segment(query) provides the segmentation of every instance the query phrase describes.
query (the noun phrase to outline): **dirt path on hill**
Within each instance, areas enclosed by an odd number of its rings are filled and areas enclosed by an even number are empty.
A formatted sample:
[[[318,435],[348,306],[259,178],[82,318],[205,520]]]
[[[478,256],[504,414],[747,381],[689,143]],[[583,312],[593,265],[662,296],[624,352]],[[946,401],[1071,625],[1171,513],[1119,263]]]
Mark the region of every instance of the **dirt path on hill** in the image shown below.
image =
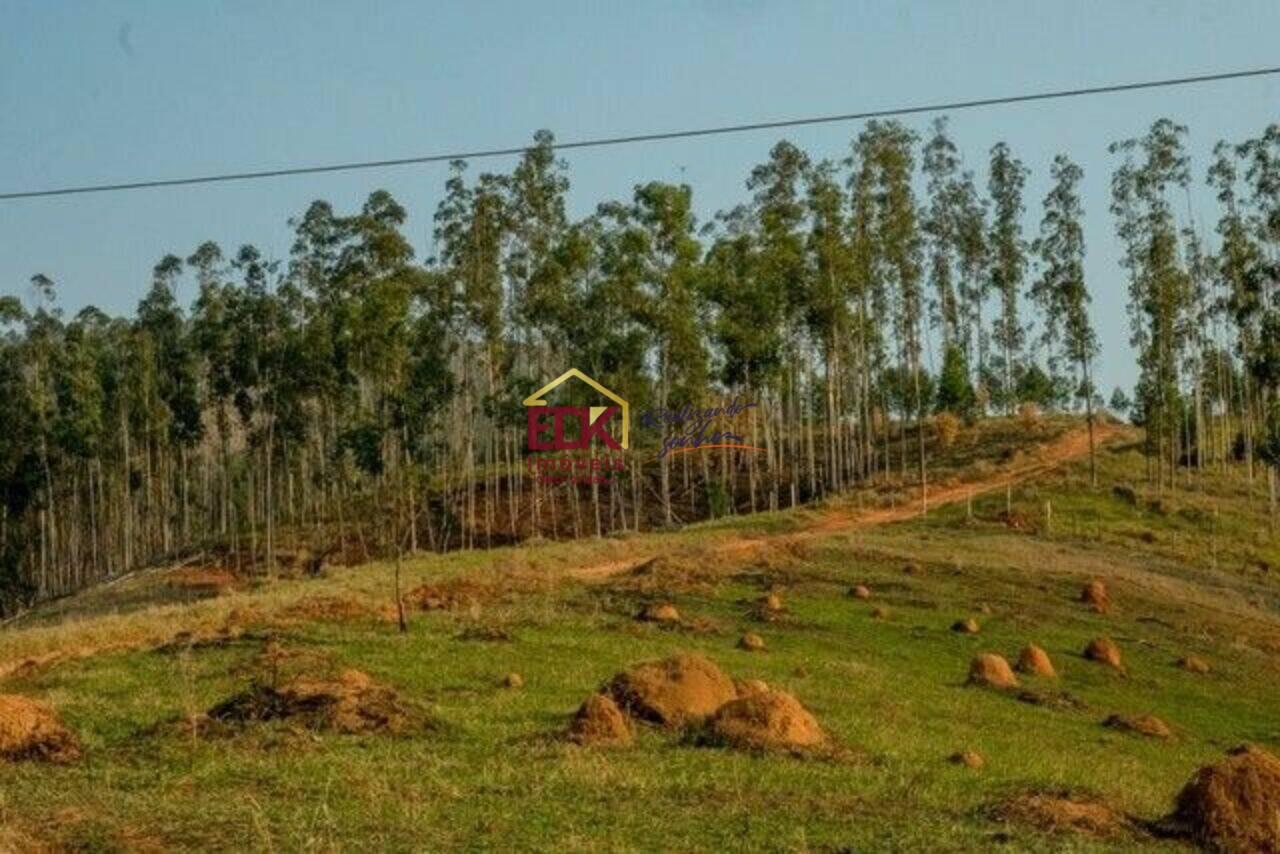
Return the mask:
[[[1037,451],[983,479],[965,482],[944,481],[937,485],[927,485],[927,509],[932,510],[1004,489],[1054,470],[1064,465],[1087,457],[1089,452],[1089,436],[1087,428],[1068,432],[1042,445]],[[862,510],[845,507],[826,511],[813,523],[799,531],[784,534],[740,536],[724,541],[713,549],[719,555],[737,555],[755,550],[769,544],[810,539],[858,529],[914,519],[922,514],[922,504],[918,490],[913,490],[910,497],[895,506]],[[658,557],[659,553],[567,569],[566,574],[572,578],[591,581],[601,580],[648,563]],[[1099,448],[1108,441],[1126,433],[1126,428],[1116,423],[1100,422],[1095,425],[1095,443]]]

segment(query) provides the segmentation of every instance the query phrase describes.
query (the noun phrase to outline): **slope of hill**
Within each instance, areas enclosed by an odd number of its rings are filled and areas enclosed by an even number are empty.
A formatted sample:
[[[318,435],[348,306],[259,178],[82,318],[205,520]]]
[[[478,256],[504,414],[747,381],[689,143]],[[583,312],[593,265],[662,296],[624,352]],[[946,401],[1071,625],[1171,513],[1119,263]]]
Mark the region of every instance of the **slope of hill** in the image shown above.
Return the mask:
[[[390,564],[335,570],[325,579],[242,580],[214,570],[154,571],[47,606],[10,625],[0,637],[1,690],[46,701],[76,735],[83,755],[71,763],[16,762],[0,781],[1,841],[13,849],[214,849],[975,850],[1006,842],[1013,850],[1176,850],[1189,844],[1158,822],[1194,771],[1243,741],[1279,749],[1280,549],[1260,502],[1237,473],[1205,472],[1173,496],[1141,488],[1143,462],[1128,430],[1107,427],[1097,489],[1089,486],[1079,425],[1060,425],[1023,449],[962,443],[932,489],[928,516],[911,486],[870,488],[811,508],[696,525],[682,531],[414,558],[402,567],[410,630],[396,631]],[[714,727],[636,725],[630,746],[581,746],[565,736],[573,711],[617,673],[644,660],[700,653],[732,677],[787,691],[810,711],[825,734],[820,749],[741,750]],[[1017,674],[1017,688],[968,685],[971,660],[989,651],[1013,661],[1032,642],[1049,654],[1057,677]],[[1119,668],[1088,659],[1086,645],[1105,636],[1121,651]],[[1096,579],[1106,588],[1105,606],[1081,602],[1082,589]]]

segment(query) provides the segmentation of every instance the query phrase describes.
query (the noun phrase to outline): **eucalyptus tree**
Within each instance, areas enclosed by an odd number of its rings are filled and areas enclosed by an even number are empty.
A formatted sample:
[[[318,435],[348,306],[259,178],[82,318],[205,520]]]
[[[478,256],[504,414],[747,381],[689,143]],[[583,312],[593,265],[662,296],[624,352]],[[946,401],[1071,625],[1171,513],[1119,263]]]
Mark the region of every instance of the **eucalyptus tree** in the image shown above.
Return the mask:
[[[718,232],[708,251],[706,261],[706,294],[713,308],[712,334],[720,357],[720,380],[729,392],[759,401],[761,390],[768,388],[781,370],[785,343],[784,330],[780,321],[784,311],[783,296],[761,272],[762,263],[753,213],[750,208],[740,206],[718,216]],[[754,512],[758,507],[758,482],[755,454],[747,454],[749,508]],[[757,408],[749,412],[750,443],[756,444]]]
[[[1216,228],[1220,241],[1216,261],[1217,280],[1222,294],[1219,298],[1220,309],[1229,317],[1234,333],[1235,351],[1246,366],[1250,364],[1258,347],[1260,331],[1258,327],[1261,304],[1257,284],[1262,265],[1261,249],[1248,222],[1245,206],[1239,195],[1239,161],[1243,155],[1234,147],[1220,141],[1214,148],[1214,159],[1208,171],[1207,182],[1214,190],[1222,210]],[[1254,394],[1251,373],[1245,370],[1240,378],[1239,397],[1240,427],[1247,478],[1251,484],[1254,476]]]
[[[670,395],[679,376],[664,376],[654,360],[659,358],[670,369],[675,352],[665,308],[660,302],[668,284],[655,230],[666,219],[664,199],[682,188],[659,184],[635,187],[632,202],[612,201],[599,204],[594,215],[570,227],[557,254],[574,287],[563,313],[564,356],[573,364],[612,389],[626,389],[633,413],[649,407],[663,394]],[[628,465],[629,483],[624,484],[618,471],[608,474],[609,529],[639,529],[645,501],[636,464]],[[591,496],[597,534],[605,528],[598,483],[592,483]],[[669,474],[662,475],[659,499],[665,519],[670,511]],[[647,453],[648,437],[632,430],[632,449]]]
[[[1183,433],[1187,455],[1194,455],[1194,464],[1197,471],[1203,473],[1206,452],[1211,443],[1212,424],[1206,416],[1204,382],[1206,370],[1216,350],[1216,343],[1212,337],[1215,309],[1211,292],[1214,276],[1212,260],[1200,236],[1193,227],[1187,226],[1182,229],[1183,258],[1189,282],[1188,308],[1182,319],[1186,343],[1183,347],[1181,369],[1191,387],[1191,405],[1183,407]]]
[[[257,541],[259,523],[265,528],[265,563],[269,570],[275,567],[275,504],[276,429],[286,362],[283,347],[286,316],[271,289],[278,267],[252,245],[242,245],[230,265],[241,278],[232,326],[234,330],[232,372],[235,386],[234,401],[249,449],[259,459],[249,468],[238,515],[247,525],[252,559],[256,565],[258,556]]]
[[[959,156],[955,145],[947,133],[947,119],[941,116],[932,123],[932,131],[922,150],[922,169],[926,178],[928,205],[922,216],[922,228],[928,253],[928,273],[934,295],[931,306],[934,324],[940,329],[943,351],[947,350],[960,339],[961,314],[954,274],[960,234],[960,193],[958,180]]]
[[[858,373],[860,475],[867,478],[876,471],[877,459],[881,459],[881,469],[887,471],[889,466],[888,430],[883,431],[884,453],[878,455],[875,442],[876,411],[887,412],[883,387],[875,380],[887,367],[887,350],[883,319],[889,315],[889,301],[879,260],[876,234],[877,200],[876,176],[878,167],[873,157],[878,137],[864,131],[851,144],[851,155],[844,161],[850,172],[847,182],[849,202],[850,300],[853,317],[853,343]]]
[[[957,288],[960,305],[960,341],[965,361],[976,380],[975,401],[980,412],[986,412],[990,394],[984,383],[987,372],[988,337],[984,315],[984,307],[990,292],[987,204],[975,187],[973,173],[965,171],[955,185],[955,232],[959,278]]]
[[[927,401],[922,380],[923,322],[925,306],[922,284],[921,243],[919,216],[912,186],[917,135],[896,121],[885,122],[871,121],[858,141],[871,175],[868,189],[872,195],[872,229],[875,252],[875,266],[889,296],[891,321],[898,352],[900,377],[911,384],[910,407],[914,409],[918,449],[918,466],[922,505],[927,507],[927,475],[923,421]],[[905,428],[901,432],[903,473],[907,466],[906,433]]]
[[[923,149],[923,164],[929,203],[923,222],[929,258],[929,275],[934,293],[932,304],[933,323],[940,329],[943,364],[938,391],[946,397],[939,409],[970,417],[977,400],[969,376],[970,357],[984,346],[982,308],[988,286],[984,281],[986,245],[984,206],[978,196],[971,173],[961,172],[958,149],[948,135],[945,117],[933,122],[932,132]],[[978,358],[980,378],[986,359]]]
[[[1269,465],[1268,479],[1273,525],[1277,509],[1278,473],[1280,469],[1280,124],[1270,124],[1260,136],[1240,145],[1237,150],[1245,163],[1244,179],[1249,189],[1249,222],[1261,250],[1252,274],[1247,279],[1259,331],[1257,345],[1247,367],[1259,391],[1263,441],[1260,445],[1260,454]]]
[[[812,166],[806,177],[809,226],[807,245],[811,268],[806,310],[808,330],[823,361],[825,482],[829,489],[840,490],[846,475],[846,459],[849,455],[843,429],[846,385],[845,368],[851,357],[858,358],[850,346],[853,318],[852,313],[854,266],[846,198],[836,178],[834,164],[824,161]]]
[[[783,484],[784,460],[798,458],[802,439],[798,427],[805,418],[801,368],[808,361],[804,350],[804,306],[809,283],[803,228],[806,216],[804,181],[811,164],[807,155],[792,143],[782,140],[770,150],[769,159],[753,168],[745,186],[752,195],[752,217],[756,230],[756,275],[761,288],[771,293],[776,313],[769,321],[781,330],[785,368],[770,377],[756,377],[759,389],[768,389],[767,379],[775,380],[772,390],[776,396],[764,419],[766,456],[770,479],[770,508],[777,508]],[[789,466],[790,504],[798,501],[797,466]],[[784,426],[789,419],[792,427],[788,430]]]
[[[470,407],[471,391],[467,385],[465,427],[453,434],[469,437],[468,442],[478,438],[483,449],[485,469],[491,468],[498,455],[498,443],[502,444],[510,460],[514,439],[508,425],[496,419],[506,397],[518,396],[516,387],[499,381],[509,376],[517,354],[514,333],[508,326],[512,306],[505,288],[502,254],[510,226],[505,177],[484,172],[473,185],[466,184],[463,163],[455,161],[443,198],[436,211],[434,235],[439,250],[438,267],[445,289],[439,294],[457,302],[458,329],[452,330],[460,339],[460,358],[462,367],[479,361],[483,372],[483,391],[478,412]],[[485,488],[485,515],[492,533],[495,510],[493,490]],[[508,510],[513,527],[518,513],[518,503],[509,503]],[[517,485],[512,481],[508,486],[508,498],[518,501]],[[434,310],[443,317],[455,314],[440,304]],[[481,413],[487,422],[485,430],[479,430],[475,422]],[[520,467],[508,466],[514,475]]]
[[[0,606],[7,612],[31,598],[39,578],[33,578],[29,556],[32,539],[29,508],[36,502],[43,476],[35,456],[30,452],[33,445],[33,410],[26,402],[28,393],[25,366],[25,333],[28,315],[20,299],[14,296],[2,296],[0,300],[0,395],[10,404],[0,408]]]
[[[104,417],[105,403],[101,370],[109,320],[101,311],[89,305],[66,326],[55,372],[57,422],[54,433],[71,481],[69,518],[77,521],[67,528],[63,560],[74,574],[69,589],[76,589],[84,583],[86,577],[96,577],[104,565],[105,557],[100,539],[103,511],[101,461],[108,438]]]
[[[988,189],[991,202],[991,220],[988,240],[990,281],[999,301],[998,317],[995,322],[992,336],[1001,353],[1003,384],[1000,394],[1007,411],[1012,411],[1015,402],[1015,377],[1019,369],[1025,336],[1019,310],[1019,304],[1026,264],[1026,247],[1021,226],[1024,208],[1022,195],[1029,170],[1013,155],[1007,143],[999,142],[990,149]]]
[[[49,593],[52,573],[56,566],[59,538],[59,509],[54,480],[55,450],[54,426],[56,415],[56,391],[54,369],[63,336],[62,313],[55,305],[55,286],[51,278],[43,274],[35,274],[30,281],[35,309],[25,315],[26,325],[21,362],[26,381],[22,396],[18,398],[30,410],[32,432],[42,481],[38,500],[39,538],[39,571],[37,594]]]
[[[1139,362],[1142,373],[1140,408],[1148,422],[1148,440],[1156,454],[1156,480],[1162,484],[1167,461],[1170,486],[1174,484],[1174,475],[1180,454],[1181,409],[1180,370],[1187,329],[1186,317],[1191,301],[1191,280],[1182,262],[1172,195],[1176,190],[1185,190],[1189,182],[1188,160],[1182,142],[1187,129],[1167,119],[1157,119],[1145,137],[1112,144],[1110,151],[1125,155],[1112,180],[1112,209],[1117,218],[1117,232],[1125,246],[1124,263],[1130,275],[1130,311],[1133,343],[1139,350]]]
[[[635,243],[641,254],[642,300],[640,314],[643,324],[651,333],[656,378],[657,404],[660,408],[698,406],[706,402],[707,356],[700,329],[705,312],[702,305],[700,284],[702,248],[695,234],[696,223],[692,211],[692,192],[688,185],[672,185],[657,181],[635,187],[631,216],[638,230]],[[670,491],[671,455],[661,454],[660,481],[664,520],[669,525],[673,523]]]
[[[1077,368],[1076,395],[1084,400],[1089,434],[1091,483],[1097,485],[1094,409],[1095,392],[1091,372],[1092,362],[1099,352],[1098,341],[1089,316],[1090,296],[1084,278],[1085,241],[1082,224],[1083,210],[1079,193],[1083,171],[1063,153],[1054,158],[1050,173],[1053,185],[1044,200],[1039,234],[1032,247],[1040,262],[1039,276],[1031,286],[1031,295],[1042,311],[1046,344]]]
[[[201,244],[187,259],[187,266],[195,271],[198,293],[194,303],[191,321],[191,339],[200,366],[206,402],[213,407],[213,421],[218,435],[219,467],[216,531],[224,535],[228,532],[231,521],[231,506],[233,485],[231,481],[232,402],[236,390],[233,369],[234,331],[232,327],[235,293],[227,279],[226,262],[220,247],[211,240]]]
[[[409,358],[410,307],[419,271],[413,264],[414,250],[401,231],[408,213],[388,192],[380,190],[370,194],[359,213],[350,219],[350,240],[344,253],[346,274],[351,277],[354,296],[351,317],[352,368],[360,393],[357,405],[358,419],[356,427],[364,443],[364,455],[357,459],[366,474],[375,479],[377,506],[392,505],[394,522],[389,532],[398,553],[407,486],[403,470],[403,448],[407,441],[400,424],[397,405]],[[370,453],[376,440],[377,458]]]
[[[540,306],[555,300],[567,283],[555,264],[555,250],[568,224],[565,196],[569,188],[565,164],[557,158],[553,148],[554,134],[541,129],[534,136],[534,144],[525,151],[506,183],[510,233],[504,263],[511,294],[513,317],[530,352],[526,354],[535,375],[542,376],[548,373],[547,347],[555,328],[554,319],[543,314]]]

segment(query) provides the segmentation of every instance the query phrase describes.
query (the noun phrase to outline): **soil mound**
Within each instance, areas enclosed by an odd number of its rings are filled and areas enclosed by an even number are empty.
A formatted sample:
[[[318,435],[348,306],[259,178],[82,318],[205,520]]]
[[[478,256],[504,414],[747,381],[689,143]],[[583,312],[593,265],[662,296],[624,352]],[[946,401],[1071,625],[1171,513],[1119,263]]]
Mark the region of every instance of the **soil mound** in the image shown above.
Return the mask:
[[[779,594],[775,592],[770,592],[756,601],[753,608],[755,617],[763,621],[773,621],[781,619],[786,615],[786,609]]]
[[[953,632],[964,634],[976,634],[980,632],[980,627],[976,619],[970,618],[966,618],[957,621],[950,627]]]
[[[1119,647],[1109,638],[1101,637],[1091,641],[1083,652],[1085,658],[1123,672],[1124,668]]]
[[[766,648],[765,642],[761,636],[755,633],[749,632],[742,636],[738,644],[738,648],[751,652],[762,651]]]
[[[604,693],[610,696],[625,713],[634,718],[672,728],[705,721],[724,704],[736,698],[734,684],[714,663],[700,655],[684,654],[663,660],[646,662],[616,675],[604,688]]]
[[[802,751],[822,745],[826,738],[819,724],[809,711],[791,695],[781,691],[774,690],[755,693],[724,704],[711,719],[710,732],[714,740],[738,749],[765,751],[769,750]]]
[[[1280,852],[1280,758],[1256,746],[1244,745],[1231,750],[1226,759],[1199,769],[1177,796],[1174,813],[1169,817],[1169,823],[1207,848],[1225,852]]]
[[[1170,739],[1173,735],[1173,731],[1167,723],[1158,717],[1148,714],[1135,716],[1115,715],[1110,716],[1104,721],[1103,726],[1121,731],[1159,739]]]
[[[604,694],[592,694],[579,708],[572,719],[569,728],[568,737],[570,741],[585,746],[623,746],[631,744],[633,740],[633,733],[629,722],[614,700]]]
[[[977,656],[971,661],[968,679],[968,684],[985,686],[1001,689],[1013,688],[1018,686],[1018,681],[1007,660],[1002,656],[992,653],[984,653]]]
[[[865,585],[858,584],[851,589],[849,595],[855,599],[864,600],[869,600],[872,595],[871,590]]]
[[[1178,667],[1188,672],[1198,674],[1207,674],[1211,672],[1211,667],[1207,661],[1193,654],[1181,658],[1178,662]]]
[[[672,603],[651,603],[644,607],[637,616],[639,621],[665,624],[678,624],[682,618]]]
[[[1096,612],[1105,613],[1110,609],[1110,601],[1108,591],[1104,582],[1095,578],[1087,583],[1082,590],[1080,596],[1080,601],[1091,606]]]
[[[509,689],[516,690],[522,688],[525,684],[522,675],[516,672],[510,672],[505,675],[501,681],[502,686]]]
[[[962,750],[954,753],[950,756],[948,761],[957,765],[962,765],[973,770],[982,769],[985,765],[985,760],[983,756],[975,751],[969,750]]]
[[[1017,670],[1025,674],[1050,678],[1056,678],[1057,674],[1051,659],[1045,650],[1032,642],[1021,651],[1017,665]]]
[[[745,697],[751,694],[768,692],[770,689],[767,683],[762,680],[754,679],[739,680],[735,679],[734,684],[738,697]]]
[[[66,763],[79,759],[81,752],[78,739],[62,722],[53,710],[43,703],[20,695],[0,694],[0,758],[10,761],[35,760],[56,763]]]
[[[230,725],[279,720],[297,722],[310,729],[350,734],[369,732],[401,733],[409,729],[415,717],[394,689],[375,682],[360,670],[346,670],[335,679],[321,679],[305,676],[297,677],[279,688],[257,684],[211,708],[206,715],[210,721]]]
[[[1129,818],[1099,798],[1063,792],[1065,793],[1030,793],[1017,796],[999,805],[994,812],[999,820],[1011,820],[1027,824],[1047,832],[1073,832],[1101,838],[1113,838],[1133,831],[1133,825]]]

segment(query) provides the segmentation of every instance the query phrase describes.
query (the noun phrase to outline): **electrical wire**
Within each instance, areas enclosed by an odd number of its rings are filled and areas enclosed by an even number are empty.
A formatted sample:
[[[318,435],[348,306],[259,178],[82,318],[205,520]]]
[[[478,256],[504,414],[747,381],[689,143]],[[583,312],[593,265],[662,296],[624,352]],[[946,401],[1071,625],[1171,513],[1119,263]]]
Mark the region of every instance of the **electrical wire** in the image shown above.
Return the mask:
[[[1280,67],[1268,67],[1157,80],[956,101],[829,115],[796,118],[662,132],[645,133],[553,143],[553,150],[563,151],[732,134],[939,112],[949,112],[979,108],[1244,79],[1280,74]],[[473,160],[520,155],[531,149],[526,146],[493,148],[400,158],[236,172],[179,178],[142,180],[0,193],[0,201],[89,194],[267,179],[291,176],[342,172],[465,160]]]

